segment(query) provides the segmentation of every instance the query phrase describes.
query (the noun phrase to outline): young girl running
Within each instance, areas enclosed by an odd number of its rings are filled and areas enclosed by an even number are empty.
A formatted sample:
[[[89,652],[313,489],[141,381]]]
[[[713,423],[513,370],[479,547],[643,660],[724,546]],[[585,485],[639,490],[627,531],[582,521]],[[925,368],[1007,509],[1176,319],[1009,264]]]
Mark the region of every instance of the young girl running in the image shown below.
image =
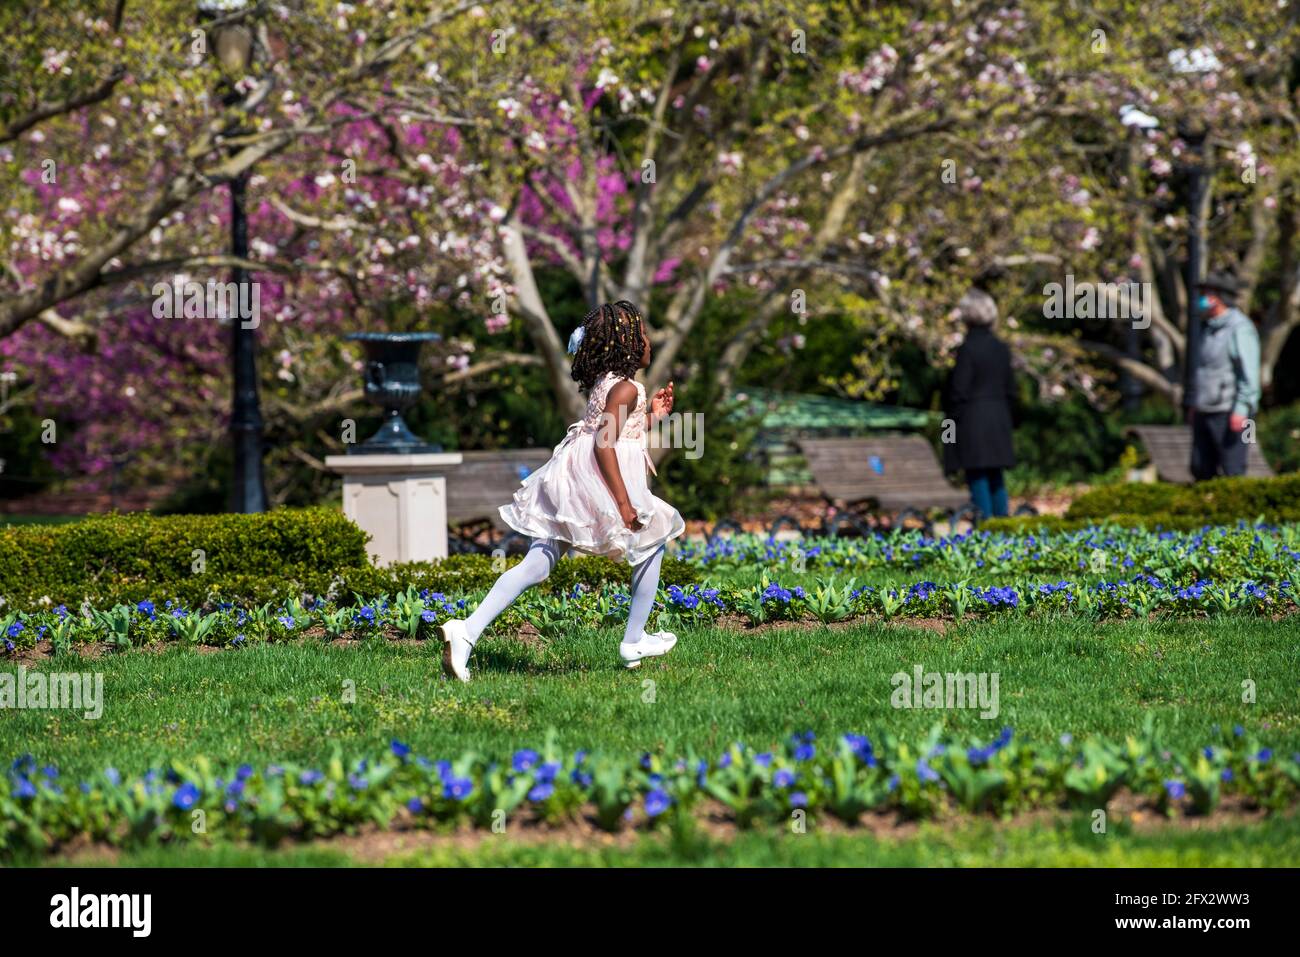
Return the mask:
[[[628,668],[638,667],[642,659],[666,654],[677,642],[670,632],[644,633],[653,604],[666,542],[684,533],[684,523],[679,513],[648,490],[647,471],[655,472],[646,448],[647,402],[644,387],[632,377],[650,364],[651,348],[640,313],[632,303],[623,300],[594,309],[570,338],[569,351],[575,354],[571,374],[589,398],[584,420],[573,423],[547,463],[528,476],[500,515],[511,528],[533,539],[524,560],[502,574],[470,618],[443,623],[443,671],[461,681],[469,681],[467,662],[478,639],[496,617],[526,589],[545,580],[560,557],[569,549],[628,561],[632,566],[632,597],[620,656]],[[672,382],[650,401],[650,423],[671,412],[673,404]]]

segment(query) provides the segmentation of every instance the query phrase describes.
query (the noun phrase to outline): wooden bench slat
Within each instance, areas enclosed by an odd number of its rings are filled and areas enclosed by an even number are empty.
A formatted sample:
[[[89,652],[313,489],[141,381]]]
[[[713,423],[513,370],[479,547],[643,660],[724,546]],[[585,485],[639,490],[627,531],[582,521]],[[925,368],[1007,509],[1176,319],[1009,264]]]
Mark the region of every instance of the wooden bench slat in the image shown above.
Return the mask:
[[[1192,430],[1190,426],[1180,425],[1165,426],[1153,425],[1128,426],[1126,432],[1137,437],[1144,446],[1160,480],[1176,484],[1191,484],[1193,478],[1190,468],[1192,445]],[[1275,474],[1263,456],[1258,443],[1252,443],[1248,445],[1246,476],[1251,477],[1271,477]]]
[[[826,498],[851,504],[874,499],[882,509],[894,510],[906,507],[959,507],[969,501],[969,494],[946,481],[930,443],[920,435],[861,438],[804,439],[798,441],[814,481]],[[879,459],[884,472],[878,474],[870,465],[873,456]]]
[[[505,527],[498,514],[499,507],[509,502],[522,481],[519,471],[520,465],[532,472],[550,459],[552,449],[543,448],[528,448],[503,450],[462,452],[463,463],[447,471],[447,496],[448,522],[455,524],[487,519],[498,529]]]

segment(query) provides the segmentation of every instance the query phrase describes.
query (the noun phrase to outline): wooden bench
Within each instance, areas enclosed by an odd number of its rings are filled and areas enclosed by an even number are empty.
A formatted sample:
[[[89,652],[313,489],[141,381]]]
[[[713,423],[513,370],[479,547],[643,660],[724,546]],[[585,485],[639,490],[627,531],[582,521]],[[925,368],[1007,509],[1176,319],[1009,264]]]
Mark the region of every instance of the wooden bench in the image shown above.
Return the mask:
[[[447,505],[449,526],[468,526],[476,522],[482,531],[485,522],[498,531],[507,528],[500,518],[498,508],[509,503],[525,477],[550,459],[552,450],[547,447],[503,450],[462,452],[463,462],[447,472]]]
[[[1126,433],[1135,436],[1144,446],[1160,480],[1177,484],[1190,484],[1193,480],[1190,464],[1192,449],[1192,427],[1180,425],[1169,426],[1149,425],[1127,427]],[[1258,443],[1250,443],[1247,452],[1247,477],[1272,477],[1274,473],[1261,453]]]
[[[824,497],[839,508],[869,502],[875,509],[891,512],[912,508],[923,511],[932,508],[959,509],[971,501],[968,491],[953,486],[945,477],[930,443],[921,435],[889,436],[798,440],[814,481]]]

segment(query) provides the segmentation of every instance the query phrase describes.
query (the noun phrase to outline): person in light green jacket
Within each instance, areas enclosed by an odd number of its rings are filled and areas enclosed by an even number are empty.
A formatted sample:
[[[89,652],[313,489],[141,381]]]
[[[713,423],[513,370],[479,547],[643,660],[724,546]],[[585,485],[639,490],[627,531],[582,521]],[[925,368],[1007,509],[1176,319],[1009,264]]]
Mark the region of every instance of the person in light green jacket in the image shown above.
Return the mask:
[[[1246,474],[1247,440],[1253,441],[1253,433],[1246,433],[1247,420],[1257,413],[1260,396],[1260,348],[1258,335],[1252,321],[1235,306],[1239,284],[1231,275],[1213,272],[1197,286],[1197,306],[1204,320],[1188,400],[1188,420],[1194,433],[1190,469],[1197,482],[1221,475],[1238,476]]]

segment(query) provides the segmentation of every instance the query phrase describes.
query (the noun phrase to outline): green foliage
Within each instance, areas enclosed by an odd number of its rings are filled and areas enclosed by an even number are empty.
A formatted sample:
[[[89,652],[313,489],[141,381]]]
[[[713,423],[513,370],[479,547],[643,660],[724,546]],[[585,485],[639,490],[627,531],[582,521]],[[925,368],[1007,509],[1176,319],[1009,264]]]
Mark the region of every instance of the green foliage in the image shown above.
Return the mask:
[[[1281,812],[1295,804],[1300,781],[1295,759],[1277,758],[1253,736],[1221,736],[1195,756],[1169,751],[1149,714],[1144,730],[1121,741],[1091,736],[1079,745],[1018,740],[1009,726],[990,745],[934,726],[922,740],[845,733],[815,748],[813,732],[790,736],[783,746],[760,752],[734,742],[716,765],[692,752],[678,758],[639,752],[589,755],[560,749],[552,730],[542,748],[488,754],[464,749],[446,764],[427,759],[400,740],[345,760],[338,744],[306,766],[285,760],[264,768],[247,763],[226,768],[205,755],[166,761],[162,784],[156,770],[134,780],[112,770],[92,774],[82,787],[63,787],[38,769],[34,755],[20,756],[0,783],[0,858],[38,857],[76,839],[122,846],[209,841],[251,841],[272,846],[287,837],[309,839],[353,831],[360,824],[437,830],[493,827],[515,811],[554,826],[589,810],[606,831],[655,827],[661,815],[674,822],[678,843],[691,840],[693,810],[705,797],[717,800],[738,827],[787,823],[796,808],[815,820],[826,813],[854,825],[871,812],[915,818],[1052,809],[1068,802],[1087,808],[1105,807],[1122,784],[1141,805],[1172,815],[1207,815],[1226,792],[1266,811]],[[198,839],[189,823],[198,808],[210,823]],[[231,780],[239,781],[238,800],[232,800]]]
[[[1148,525],[1157,513],[1207,524],[1232,523],[1239,519],[1275,522],[1300,520],[1300,474],[1269,478],[1221,478],[1189,486],[1182,486],[1165,483],[1133,483],[1096,488],[1075,500],[1066,514],[1069,519],[1097,519],[1120,515],[1145,515]]]
[[[506,566],[499,566],[494,558],[484,555],[454,555],[440,561],[401,563],[379,568],[371,566],[338,569],[334,576],[334,593],[344,595],[360,594],[365,595],[395,594],[410,588],[459,595],[469,594],[489,589],[503,570],[519,560],[511,558]],[[572,592],[579,585],[594,589],[606,584],[627,585],[631,571],[628,564],[597,556],[574,556],[560,560],[540,589],[555,594]],[[700,571],[694,564],[666,556],[661,567],[661,583],[664,587],[675,584],[685,586],[700,580]],[[251,597],[240,592],[239,598]]]
[[[155,516],[144,514],[112,514],[62,526],[13,526],[0,529],[0,593],[15,604],[47,597],[55,603],[75,603],[90,595],[125,600],[141,589],[143,599],[171,590],[190,595],[214,582],[261,581],[311,575],[366,563],[366,535],[336,509],[318,508],[300,510],[282,509],[259,515]]]
[[[1291,472],[1300,471],[1300,402],[1261,412],[1257,419],[1259,440],[1264,457],[1277,472]]]
[[[23,526],[0,529],[0,594],[16,607],[46,604],[79,607],[84,600],[99,607],[171,601],[192,609],[225,601],[245,605],[296,600],[304,596],[394,595],[412,588],[460,595],[486,590],[504,568],[486,555],[455,555],[441,561],[397,564],[381,568],[370,565],[365,552],[366,535],[334,508],[282,509],[262,515],[236,515],[159,517],[142,514],[112,515],[64,526]],[[629,566],[604,557],[580,556],[561,560],[542,589],[547,592],[571,592],[579,585],[627,584]],[[663,560],[662,583],[688,585],[700,580],[697,566],[671,557]]]
[[[980,530],[995,533],[1019,534],[1031,532],[1063,532],[1080,530],[1099,525],[1102,520],[1091,518],[1075,518],[1051,515],[1022,515],[988,519],[980,524]],[[1208,522],[1195,516],[1155,512],[1143,514],[1114,514],[1105,517],[1104,524],[1118,528],[1131,529],[1160,529],[1185,531],[1202,528]]]
[[[52,446],[42,442],[42,419],[30,407],[22,406],[0,416],[0,498],[16,498],[39,491],[59,477],[59,472],[49,464],[46,454]]]

